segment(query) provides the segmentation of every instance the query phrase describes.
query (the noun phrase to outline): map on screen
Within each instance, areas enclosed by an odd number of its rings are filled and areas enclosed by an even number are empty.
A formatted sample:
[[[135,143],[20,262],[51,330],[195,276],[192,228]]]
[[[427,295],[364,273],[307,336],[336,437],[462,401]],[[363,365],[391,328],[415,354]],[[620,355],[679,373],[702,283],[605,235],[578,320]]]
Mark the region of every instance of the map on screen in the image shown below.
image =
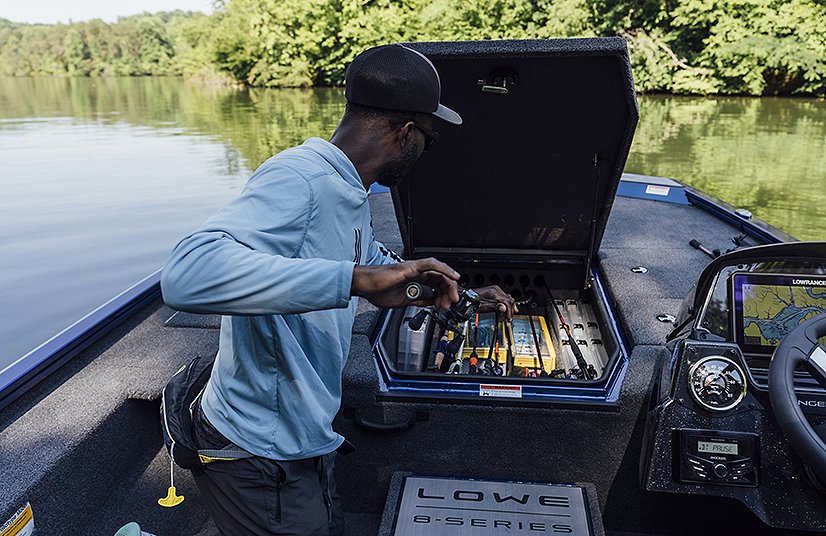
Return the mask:
[[[745,351],[770,351],[779,344],[783,337],[804,321],[812,317],[826,312],[826,278],[819,276],[793,276],[770,274],[734,274],[733,280],[735,324],[734,328],[735,338]]]

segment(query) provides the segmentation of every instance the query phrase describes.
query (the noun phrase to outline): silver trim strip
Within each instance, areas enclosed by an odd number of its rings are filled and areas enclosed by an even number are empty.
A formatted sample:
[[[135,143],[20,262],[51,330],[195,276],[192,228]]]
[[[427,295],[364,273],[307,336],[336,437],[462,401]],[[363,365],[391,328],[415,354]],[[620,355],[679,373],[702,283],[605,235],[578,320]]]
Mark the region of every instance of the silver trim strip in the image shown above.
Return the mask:
[[[809,361],[814,367],[818,369],[823,378],[826,378],[826,351],[821,345],[817,345],[813,352],[809,356]]]

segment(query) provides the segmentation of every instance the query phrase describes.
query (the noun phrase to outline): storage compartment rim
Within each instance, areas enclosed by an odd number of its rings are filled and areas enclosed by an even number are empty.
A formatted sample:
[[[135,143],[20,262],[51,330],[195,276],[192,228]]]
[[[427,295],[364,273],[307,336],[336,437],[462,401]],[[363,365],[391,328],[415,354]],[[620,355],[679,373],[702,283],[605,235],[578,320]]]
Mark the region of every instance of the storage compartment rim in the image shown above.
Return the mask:
[[[425,398],[435,401],[455,397],[464,401],[491,403],[490,399],[474,394],[467,388],[456,393],[445,393],[445,387],[438,387],[448,384],[470,386],[492,383],[486,379],[499,378],[498,382],[529,387],[543,390],[538,392],[528,391],[529,396],[516,399],[495,397],[496,404],[507,400],[509,405],[523,404],[528,400],[543,404],[564,402],[566,395],[545,392],[549,388],[566,391],[583,390],[600,393],[593,405],[618,403],[620,391],[628,366],[628,351],[623,330],[609,306],[608,297],[598,266],[591,266],[592,291],[596,293],[603,305],[602,312],[607,315],[606,324],[616,339],[617,347],[603,369],[611,371],[600,380],[568,380],[535,378],[512,376],[506,377],[484,376],[485,382],[465,375],[454,375],[448,380],[435,376],[422,378],[422,373],[401,372],[392,370],[384,356],[389,355],[379,335],[384,332],[389,322],[390,308],[382,310],[371,339],[372,357],[380,377],[380,390],[376,398],[411,398],[419,400]],[[579,402],[585,402],[588,394],[566,396],[580,396]],[[416,386],[403,385],[411,381],[417,382]],[[424,394],[423,390],[437,391]],[[396,378],[403,380],[401,385]],[[515,383],[513,379],[521,380]]]

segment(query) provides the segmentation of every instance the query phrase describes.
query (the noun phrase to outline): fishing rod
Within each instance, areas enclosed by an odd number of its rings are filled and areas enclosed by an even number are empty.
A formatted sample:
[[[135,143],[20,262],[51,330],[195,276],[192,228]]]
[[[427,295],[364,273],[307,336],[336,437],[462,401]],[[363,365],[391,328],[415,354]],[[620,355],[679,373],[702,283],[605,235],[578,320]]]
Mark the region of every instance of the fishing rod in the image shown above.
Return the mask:
[[[588,365],[583,356],[573,335],[569,326],[564,319],[558,307],[551,291],[546,282],[542,281],[544,286],[555,311],[559,319],[560,324],[567,335],[571,349],[574,355],[578,366],[580,370],[585,376],[589,380],[593,379]]]
[[[497,310],[495,314],[493,336],[490,345],[487,359],[487,363],[494,375],[503,375],[503,370],[499,361],[499,344],[498,340],[499,332],[500,312]],[[490,364],[494,362],[494,356],[495,358],[495,364],[491,368]]]
[[[468,374],[478,374],[478,358],[477,349],[479,330],[479,315],[480,314],[476,313],[475,318],[475,327],[474,334],[473,347],[471,352],[469,356],[469,363]]]
[[[408,326],[415,331],[421,328],[428,315],[440,326],[454,333],[454,338],[448,343],[447,352],[455,355],[459,350],[465,338],[463,326],[477,312],[482,300],[475,290],[459,288],[459,301],[452,304],[445,310],[434,311],[424,307],[408,322]],[[424,301],[433,299],[436,290],[416,282],[409,282],[405,287],[404,292],[408,301]]]
[[[718,258],[721,254],[720,250],[718,249],[711,250],[695,239],[691,239],[689,242],[689,245],[695,248],[704,253],[713,259]]]
[[[505,374],[505,370],[500,363],[500,344],[498,339],[495,344],[495,362],[494,371],[495,375],[502,376]]]
[[[447,353],[447,346],[448,342],[447,329],[442,329],[442,330],[439,336],[439,341],[436,349],[434,353],[434,367],[436,372],[441,372],[443,362],[445,357]]]
[[[547,372],[545,371],[543,359],[541,353],[540,345],[536,330],[534,324],[532,312],[532,305],[529,300],[528,307],[528,317],[536,349],[536,353],[538,358],[540,369],[540,376],[547,376]]]
[[[506,355],[505,374],[511,374],[514,367],[515,361],[512,348],[512,336],[511,338],[512,326],[511,321],[506,319],[507,326],[503,326],[505,338],[507,343],[506,351]]]
[[[496,338],[498,334],[498,325],[499,315],[497,311],[494,320],[494,328],[493,335],[490,342],[488,354],[487,359],[492,361],[494,348],[496,342]]]

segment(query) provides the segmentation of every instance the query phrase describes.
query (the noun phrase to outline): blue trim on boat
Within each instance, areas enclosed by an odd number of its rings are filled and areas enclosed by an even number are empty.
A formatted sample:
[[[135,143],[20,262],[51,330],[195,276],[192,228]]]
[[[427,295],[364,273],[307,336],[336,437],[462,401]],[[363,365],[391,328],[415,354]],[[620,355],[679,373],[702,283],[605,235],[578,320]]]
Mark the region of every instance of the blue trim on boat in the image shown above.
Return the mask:
[[[686,188],[686,197],[691,204],[708,212],[720,219],[740,228],[743,233],[767,243],[777,243],[797,241],[795,238],[757,218],[741,216],[736,208],[731,205],[713,197],[690,188]]]
[[[0,373],[0,409],[8,405],[44,378],[104,336],[112,329],[150,302],[161,296],[159,270],[109,301],[5,368]]]
[[[623,173],[616,195],[627,197],[658,201],[681,205],[692,205],[702,209],[720,219],[740,228],[742,232],[765,243],[775,243],[796,241],[795,238],[757,218],[753,218],[748,211],[743,211],[723,201],[705,193],[686,186],[673,179],[662,177]]]
[[[601,302],[605,305],[605,309],[608,319],[608,323],[610,327],[617,336],[617,340],[619,345],[619,355],[618,362],[615,367],[614,375],[611,381],[613,386],[607,388],[606,401],[613,403],[617,402],[619,398],[621,386],[627,371],[631,345],[623,328],[610,304],[613,304],[613,299],[609,299],[603,279],[601,270],[596,266],[592,268],[592,275],[594,279],[594,289]]]
[[[689,205],[690,203],[686,197],[685,187],[677,181],[665,178],[624,173],[618,186],[617,195],[625,197],[636,198],[670,203],[681,205]]]

